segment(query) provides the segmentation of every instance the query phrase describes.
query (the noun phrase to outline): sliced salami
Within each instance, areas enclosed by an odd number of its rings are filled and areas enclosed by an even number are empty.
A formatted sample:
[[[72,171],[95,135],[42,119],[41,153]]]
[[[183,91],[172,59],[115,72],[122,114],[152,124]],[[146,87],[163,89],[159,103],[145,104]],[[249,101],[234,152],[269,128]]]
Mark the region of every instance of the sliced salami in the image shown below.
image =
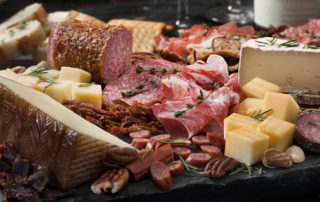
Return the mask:
[[[206,166],[206,165],[209,161],[211,159],[211,155],[206,153],[192,153],[192,155],[191,153],[185,161],[187,161],[185,162],[193,166],[200,168]]]
[[[183,163],[179,160],[175,160],[175,161],[170,162],[168,165],[171,175],[178,175],[184,172],[184,167]]]
[[[151,136],[150,131],[148,130],[140,130],[138,131],[132,132],[128,135],[133,139],[138,138],[148,138],[148,140]]]
[[[70,20],[68,21],[63,21],[55,25],[52,30],[49,39],[47,59],[52,68],[59,69],[63,66],[68,66],[80,68],[91,73],[93,81],[106,84],[123,74],[126,68],[130,64],[132,44],[132,37],[130,32],[127,28],[120,26],[105,25],[101,23],[89,22],[82,22],[74,20]]]
[[[127,104],[131,104],[135,101],[144,104],[156,100],[162,99],[162,94],[161,83],[159,78],[150,74],[143,73],[139,74],[126,74],[115,80],[109,83],[105,88],[103,92],[103,103],[107,105],[112,105],[112,101],[119,99],[127,103]]]
[[[196,135],[198,136],[193,136],[192,138],[192,142],[195,146],[200,147],[202,145],[209,145],[210,143],[207,137],[202,135]]]
[[[157,161],[151,165],[151,170],[150,168],[152,179],[154,183],[158,188],[162,190],[166,190],[170,189],[173,185],[172,177],[170,171],[169,167],[164,163],[160,161]]]
[[[223,157],[223,155],[221,149],[213,145],[201,145],[200,147],[202,152],[205,153],[206,153],[210,154],[212,158],[219,158]]]
[[[182,147],[173,147],[173,154],[175,159],[179,160],[179,156],[180,156],[184,159],[185,159],[192,153],[190,148]]]
[[[225,146],[225,141],[224,137],[220,134],[215,132],[208,132],[207,131],[206,136],[209,141],[211,145],[215,145],[216,146],[222,150],[224,150]]]

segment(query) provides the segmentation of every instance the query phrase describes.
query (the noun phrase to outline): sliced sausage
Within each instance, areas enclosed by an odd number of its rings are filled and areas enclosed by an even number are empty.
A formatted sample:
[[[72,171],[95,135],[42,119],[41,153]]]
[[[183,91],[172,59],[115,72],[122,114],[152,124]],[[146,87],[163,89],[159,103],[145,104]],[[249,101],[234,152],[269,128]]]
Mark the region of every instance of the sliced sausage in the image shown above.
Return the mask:
[[[173,154],[175,158],[175,159],[179,160],[179,156],[180,156],[184,159],[185,159],[191,154],[191,150],[190,148],[182,147],[173,147]]]
[[[162,135],[157,135],[150,138],[152,140],[158,140],[156,141],[160,140],[167,139],[173,140],[172,139],[171,135],[167,134],[160,134]]]
[[[222,153],[221,149],[216,146],[212,145],[201,145],[200,147],[202,152],[205,153],[206,153],[210,154],[212,158],[221,158],[223,157],[223,153]]]
[[[143,160],[146,156],[146,155],[151,154],[149,153],[153,150],[147,149],[141,149],[138,153],[139,158],[143,158],[141,157],[144,156]],[[146,153],[148,154],[145,154]]]
[[[167,165],[160,161],[158,161],[154,163],[151,165],[150,173],[151,172],[152,179],[156,187],[157,186],[159,189],[164,190],[169,190],[173,185],[172,176],[171,176],[169,167]]]
[[[192,138],[192,142],[195,146],[200,147],[202,145],[209,145],[210,143],[207,137],[205,136],[200,135],[198,136],[193,136]]]
[[[145,138],[135,138],[131,143],[132,146],[140,150],[141,149],[143,149],[147,147],[145,146],[149,143],[149,139]]]
[[[151,134],[149,130],[140,130],[138,131],[132,132],[128,135],[133,139],[138,138],[148,138],[148,140],[151,136]]]
[[[189,148],[191,144],[191,141],[189,140],[184,140],[180,142],[185,142],[183,143],[178,143],[176,144],[177,143],[172,143],[171,146],[174,147],[184,147]],[[187,144],[184,144],[185,143]]]
[[[89,22],[81,22],[74,20],[66,20],[58,23],[53,27],[49,38],[47,58],[49,63],[52,68],[59,69],[63,66],[77,67],[91,73],[93,81],[106,84],[123,74],[129,64],[130,66],[132,43],[132,36],[129,30],[123,26],[105,25],[101,23]]]
[[[151,150],[155,150],[156,146],[156,144],[159,142],[155,140],[149,140],[149,141],[146,146],[145,148]]]
[[[222,150],[224,150],[225,144],[225,140],[223,136],[215,132],[208,132],[207,131],[206,136],[209,141],[211,145],[214,145],[218,147]]]
[[[200,168],[206,166],[206,165],[209,161],[211,159],[211,155],[206,153],[191,153],[185,161],[189,164],[196,167]]]
[[[184,172],[184,167],[183,163],[179,160],[174,160],[176,161],[173,161],[168,164],[171,175],[178,175]]]

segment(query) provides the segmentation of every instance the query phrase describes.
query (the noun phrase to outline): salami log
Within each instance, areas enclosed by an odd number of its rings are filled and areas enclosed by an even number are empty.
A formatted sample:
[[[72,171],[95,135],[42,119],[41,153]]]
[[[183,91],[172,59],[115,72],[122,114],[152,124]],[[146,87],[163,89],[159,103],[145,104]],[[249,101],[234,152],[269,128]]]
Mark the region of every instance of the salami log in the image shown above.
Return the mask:
[[[52,68],[59,69],[63,66],[68,66],[80,68],[91,73],[93,81],[106,84],[123,74],[126,68],[130,64],[132,44],[132,37],[130,31],[124,27],[120,26],[103,25],[102,23],[86,22],[80,22],[76,20],[69,20],[67,21],[63,21],[55,25],[52,29],[49,40],[47,59]]]
[[[320,112],[310,112],[308,113],[303,113],[299,115],[295,124],[296,125],[295,140],[306,149],[311,150],[309,151],[320,153]]]
[[[115,80],[109,83],[105,88],[103,92],[103,103],[107,105],[113,105],[112,101],[115,100],[120,99],[128,104],[132,104],[135,101],[143,104],[162,99],[162,93],[160,79],[154,75],[143,73],[139,74],[126,74]]]

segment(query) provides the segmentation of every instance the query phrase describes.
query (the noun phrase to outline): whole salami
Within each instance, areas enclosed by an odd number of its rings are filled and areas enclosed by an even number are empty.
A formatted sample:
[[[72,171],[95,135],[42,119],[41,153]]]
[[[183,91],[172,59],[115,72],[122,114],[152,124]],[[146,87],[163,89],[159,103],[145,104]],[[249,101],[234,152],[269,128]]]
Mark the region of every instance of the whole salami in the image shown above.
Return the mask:
[[[63,66],[68,66],[80,68],[91,73],[93,81],[105,84],[113,80],[123,74],[129,64],[131,59],[132,39],[131,33],[127,28],[120,26],[108,26],[100,23],[88,22],[80,22],[75,20],[61,21],[53,27],[50,35],[48,47],[47,60],[52,68],[59,69]]]

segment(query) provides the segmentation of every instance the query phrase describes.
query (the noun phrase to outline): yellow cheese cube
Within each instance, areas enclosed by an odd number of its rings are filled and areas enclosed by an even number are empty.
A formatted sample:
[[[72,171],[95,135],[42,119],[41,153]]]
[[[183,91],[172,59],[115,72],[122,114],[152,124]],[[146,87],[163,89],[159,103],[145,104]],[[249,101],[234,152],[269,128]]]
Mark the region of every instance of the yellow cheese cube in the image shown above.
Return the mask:
[[[258,131],[267,134],[270,138],[270,146],[271,148],[275,148],[283,151],[287,148],[292,145],[294,133],[294,128],[296,127],[292,123],[275,118],[271,116],[266,119],[260,124],[257,126]]]
[[[0,75],[4,77],[8,78],[26,86],[33,88],[36,88],[36,86],[39,82],[39,78],[38,77],[30,76],[25,76],[18,74],[9,69],[7,69],[5,70],[0,71]]]
[[[281,87],[273,83],[267,81],[260,78],[256,77],[248,83],[242,87],[243,91],[246,93],[247,97],[258,98],[264,99],[265,92],[276,92],[281,93],[282,91]]]
[[[233,158],[236,160],[249,166],[258,162],[261,161],[264,151],[269,148],[269,136],[260,132],[259,132],[254,129],[242,127],[238,129],[228,132],[226,140],[225,149],[225,156]]]
[[[247,116],[235,113],[232,113],[231,115],[224,119],[224,136],[226,139],[226,134],[230,131],[243,127],[249,127],[255,129],[256,129],[259,124],[262,122],[258,120]]]
[[[234,108],[234,112],[240,114],[249,116],[253,114],[256,110],[256,112],[260,110],[258,109],[261,109],[263,104],[263,99],[251,98],[247,98],[237,106]]]
[[[71,100],[72,98],[71,91],[72,93],[72,81],[58,81],[57,83],[53,84],[45,89],[44,93],[48,95],[54,99],[59,102],[61,102],[64,100]],[[42,92],[43,92],[44,88],[50,84],[46,82],[42,82],[38,84],[36,89]]]
[[[46,78],[53,79],[58,79],[60,71],[53,69],[48,70],[45,71],[46,73],[40,75]],[[25,76],[27,76],[29,73],[38,68],[38,66],[32,66],[28,68],[27,68],[25,72],[22,74]]]
[[[267,110],[271,109],[273,110],[267,114],[271,115],[276,118],[294,123],[296,121],[298,114],[299,110],[299,106],[295,101],[291,95],[271,92],[266,92],[263,105],[262,108],[262,112],[266,111]]]
[[[78,68],[68,67],[61,67],[59,78],[59,80],[70,80],[76,82],[83,83],[87,83],[91,82],[91,75],[90,73]]]
[[[75,100],[86,103],[91,104],[99,108],[101,108],[102,98],[102,90],[101,85],[94,84],[87,86],[81,87],[80,83],[73,83],[72,88],[72,100]]]

